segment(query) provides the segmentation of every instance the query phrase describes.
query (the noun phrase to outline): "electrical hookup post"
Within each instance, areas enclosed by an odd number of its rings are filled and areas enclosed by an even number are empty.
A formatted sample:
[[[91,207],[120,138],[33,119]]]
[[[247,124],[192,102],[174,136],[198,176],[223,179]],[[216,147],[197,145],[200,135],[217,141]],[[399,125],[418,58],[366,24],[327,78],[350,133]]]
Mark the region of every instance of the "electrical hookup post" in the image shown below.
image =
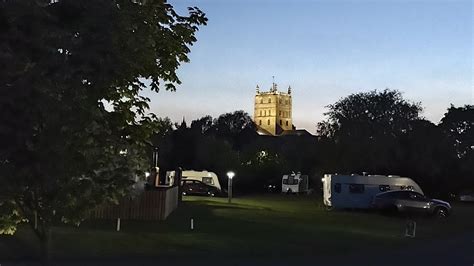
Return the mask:
[[[412,219],[407,219],[406,225],[405,228],[405,235],[403,235],[407,238],[415,238],[416,232],[416,222]]]

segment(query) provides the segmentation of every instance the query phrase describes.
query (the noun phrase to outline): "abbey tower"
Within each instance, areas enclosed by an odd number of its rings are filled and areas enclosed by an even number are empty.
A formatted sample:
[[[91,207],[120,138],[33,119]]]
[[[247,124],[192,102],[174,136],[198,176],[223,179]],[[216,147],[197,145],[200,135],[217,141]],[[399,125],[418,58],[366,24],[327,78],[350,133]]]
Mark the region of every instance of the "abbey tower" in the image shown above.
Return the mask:
[[[269,92],[260,92],[259,87],[257,86],[255,98],[254,113],[254,121],[260,133],[271,135],[279,135],[285,131],[290,131],[293,129],[292,118],[292,106],[291,87],[289,87],[287,93],[277,91],[277,86],[274,82]]]

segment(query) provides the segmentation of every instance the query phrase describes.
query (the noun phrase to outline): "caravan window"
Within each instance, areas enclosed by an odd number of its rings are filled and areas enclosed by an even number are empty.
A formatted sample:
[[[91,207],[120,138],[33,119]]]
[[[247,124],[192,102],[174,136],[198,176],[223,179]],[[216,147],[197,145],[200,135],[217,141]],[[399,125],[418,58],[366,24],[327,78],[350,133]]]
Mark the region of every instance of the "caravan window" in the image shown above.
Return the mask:
[[[334,191],[337,193],[340,193],[341,191],[341,184],[340,183],[336,183],[334,187]]]
[[[202,177],[202,182],[206,184],[213,185],[213,181],[212,177]]]
[[[388,185],[379,185],[379,189],[381,192],[390,191],[390,186]]]
[[[409,186],[405,186],[404,185],[400,186],[401,191],[402,190],[405,190],[414,191],[414,187],[410,185]]]
[[[287,183],[288,181],[288,185],[296,185],[298,184],[298,180],[292,175],[290,176],[289,177]]]
[[[349,188],[350,193],[364,193],[365,188],[363,184],[351,184],[350,183]]]

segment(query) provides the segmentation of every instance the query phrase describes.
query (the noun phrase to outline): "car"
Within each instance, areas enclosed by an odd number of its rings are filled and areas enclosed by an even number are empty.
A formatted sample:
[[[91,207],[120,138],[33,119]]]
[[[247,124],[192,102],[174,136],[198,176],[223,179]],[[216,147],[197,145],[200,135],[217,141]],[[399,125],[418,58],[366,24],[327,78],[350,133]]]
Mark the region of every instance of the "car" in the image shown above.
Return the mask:
[[[474,192],[464,192],[460,193],[458,199],[460,200],[458,201],[467,202],[474,202]]]
[[[415,191],[390,191],[386,192],[380,193],[373,198],[372,207],[378,210],[386,211],[390,211],[402,213],[423,214],[433,215],[440,218],[448,217],[451,212],[451,205],[447,202],[441,200],[429,198]]]
[[[206,184],[201,181],[195,180],[183,180],[182,183],[182,194],[185,195],[200,195],[213,197],[221,194],[221,192],[218,188]]]

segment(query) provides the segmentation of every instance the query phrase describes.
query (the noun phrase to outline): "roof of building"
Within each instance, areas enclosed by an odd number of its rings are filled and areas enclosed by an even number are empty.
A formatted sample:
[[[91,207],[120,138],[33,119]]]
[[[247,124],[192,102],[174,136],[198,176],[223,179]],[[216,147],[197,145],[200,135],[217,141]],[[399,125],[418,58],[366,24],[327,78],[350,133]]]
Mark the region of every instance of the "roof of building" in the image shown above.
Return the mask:
[[[304,129],[296,129],[294,130],[286,130],[281,133],[280,136],[312,136],[314,135]]]

